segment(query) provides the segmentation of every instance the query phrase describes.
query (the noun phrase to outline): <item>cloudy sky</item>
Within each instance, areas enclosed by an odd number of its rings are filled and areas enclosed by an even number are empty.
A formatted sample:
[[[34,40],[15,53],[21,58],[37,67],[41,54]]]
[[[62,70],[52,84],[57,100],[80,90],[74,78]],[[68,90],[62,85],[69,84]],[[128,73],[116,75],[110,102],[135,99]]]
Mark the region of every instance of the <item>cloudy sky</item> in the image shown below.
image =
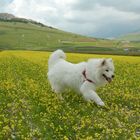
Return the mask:
[[[19,17],[21,17],[33,19],[54,27],[67,31],[82,34],[96,37],[109,38],[120,36],[120,35],[135,31],[140,31],[140,0],[0,0],[0,12],[6,12],[11,13]]]

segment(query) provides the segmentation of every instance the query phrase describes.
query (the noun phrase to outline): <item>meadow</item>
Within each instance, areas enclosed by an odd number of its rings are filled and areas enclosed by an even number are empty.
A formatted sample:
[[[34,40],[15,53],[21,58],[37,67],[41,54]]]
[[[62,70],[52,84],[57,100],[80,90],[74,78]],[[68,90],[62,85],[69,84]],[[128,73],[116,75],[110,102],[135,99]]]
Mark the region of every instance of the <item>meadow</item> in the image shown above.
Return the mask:
[[[108,58],[112,57],[114,61],[116,70],[114,82],[102,88],[98,89],[98,93],[105,103],[106,104],[105,108],[96,106],[94,103],[87,102],[79,95],[72,91],[68,91],[63,94],[64,101],[60,101],[54,93],[52,92],[46,76],[47,70],[47,63],[50,52],[17,51],[1,51],[0,54],[0,139],[5,140],[11,139],[20,140],[85,140],[91,140],[95,139],[116,140],[140,139],[140,74],[139,76],[140,68],[140,57],[125,56],[101,55],[81,54],[67,53],[68,60],[74,63],[88,60],[88,58],[97,58],[99,57]]]

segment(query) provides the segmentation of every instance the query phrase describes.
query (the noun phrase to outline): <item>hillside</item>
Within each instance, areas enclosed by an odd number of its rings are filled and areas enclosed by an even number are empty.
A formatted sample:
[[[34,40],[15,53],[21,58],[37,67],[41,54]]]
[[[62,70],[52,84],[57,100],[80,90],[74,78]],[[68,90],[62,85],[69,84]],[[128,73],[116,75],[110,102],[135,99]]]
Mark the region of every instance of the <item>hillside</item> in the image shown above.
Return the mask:
[[[37,50],[46,50],[54,48],[63,47],[61,48],[69,47],[70,49],[74,47],[87,47],[91,46],[95,47],[111,47],[116,45],[116,42],[102,39],[98,39],[84,36],[66,32],[47,26],[43,26],[31,23],[31,22],[26,23],[22,22],[14,21],[0,21],[0,49],[18,49]]]
[[[117,39],[122,40],[135,41],[139,41],[140,43],[140,31],[136,32],[135,32],[124,35],[121,36]]]
[[[121,42],[122,41],[114,40],[100,39],[96,38],[88,37],[76,34],[63,31],[43,24],[29,19],[19,18],[16,17],[10,14],[9,14],[3,13],[5,14],[0,14],[0,50],[34,50],[51,51],[55,50],[59,48],[63,49],[64,51],[71,52],[89,53],[110,54],[116,54],[135,55],[139,55],[140,52],[136,50],[139,50],[139,43],[130,43],[129,45]],[[129,46],[129,50],[125,51],[124,48],[128,48]]]
[[[79,35],[74,34],[66,32],[50,27],[47,26],[43,27],[35,24],[29,23],[15,22],[9,22],[1,21],[0,24],[0,48],[3,49],[32,49],[34,50],[39,49],[43,49],[53,47],[57,47],[61,45],[64,46],[68,44],[69,45],[73,45],[70,43],[77,42],[87,42],[90,44],[96,42],[96,39],[86,37]]]

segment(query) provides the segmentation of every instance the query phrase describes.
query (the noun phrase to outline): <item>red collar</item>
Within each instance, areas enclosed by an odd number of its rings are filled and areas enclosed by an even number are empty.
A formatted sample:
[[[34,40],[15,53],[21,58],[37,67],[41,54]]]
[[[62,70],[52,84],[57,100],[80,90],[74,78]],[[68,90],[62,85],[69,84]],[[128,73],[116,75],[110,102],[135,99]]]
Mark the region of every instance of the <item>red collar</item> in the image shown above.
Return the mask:
[[[85,69],[82,73],[85,79],[85,81],[87,81],[91,83],[95,84],[95,82],[87,78],[86,74],[86,70]]]

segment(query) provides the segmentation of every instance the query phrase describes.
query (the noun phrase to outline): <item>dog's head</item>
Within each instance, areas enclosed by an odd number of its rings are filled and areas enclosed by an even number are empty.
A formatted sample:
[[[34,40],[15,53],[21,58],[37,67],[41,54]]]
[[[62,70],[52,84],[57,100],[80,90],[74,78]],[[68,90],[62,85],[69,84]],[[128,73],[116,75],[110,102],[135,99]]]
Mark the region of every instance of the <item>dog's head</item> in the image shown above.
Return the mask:
[[[100,69],[99,67],[100,71],[99,69],[100,74],[99,72],[101,78],[106,82],[110,83],[113,79],[114,77],[114,66],[113,62],[111,58],[107,59],[103,59],[101,62],[100,67],[99,65]]]
[[[111,58],[107,58],[109,59],[90,59],[88,62],[88,67],[89,77],[94,77],[93,79],[95,78],[98,83],[103,84],[109,83],[113,80],[114,76],[114,66],[113,62]]]

